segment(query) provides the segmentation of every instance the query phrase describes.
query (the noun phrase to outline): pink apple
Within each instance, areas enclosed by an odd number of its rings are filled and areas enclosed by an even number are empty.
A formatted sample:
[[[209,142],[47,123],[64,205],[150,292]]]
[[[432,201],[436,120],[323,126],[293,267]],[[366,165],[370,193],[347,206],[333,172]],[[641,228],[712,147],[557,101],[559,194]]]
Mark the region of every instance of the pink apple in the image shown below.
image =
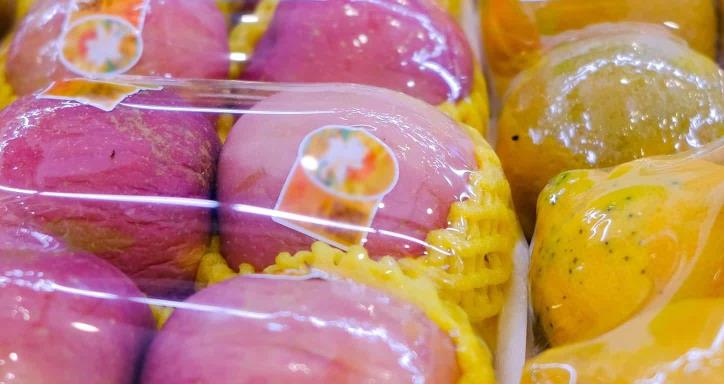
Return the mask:
[[[224,204],[219,215],[223,254],[235,269],[242,261],[261,268],[271,265],[279,252],[295,252],[308,249],[315,239],[273,221],[268,212],[255,213],[237,209],[231,204],[239,204],[268,209],[274,209],[286,180],[296,162],[300,146],[306,135],[324,126],[334,125],[362,127],[387,145],[396,157],[399,169],[399,178],[393,189],[382,198],[371,225],[375,231],[367,235],[365,245],[374,259],[388,255],[398,257],[420,255],[425,251],[424,242],[429,231],[447,227],[447,218],[451,204],[470,195],[467,189],[469,171],[477,169],[471,139],[461,127],[429,105],[399,93],[367,87],[338,85],[328,89],[317,88],[279,93],[259,103],[247,114],[241,117],[231,131],[220,156],[218,191],[220,201]]]
[[[411,0],[401,1],[389,0],[367,1],[334,0],[316,1],[294,0],[280,0],[269,28],[256,47],[243,74],[243,79],[280,82],[346,82],[379,86],[403,92],[435,104],[464,97],[469,94],[472,82],[473,60],[471,50],[462,31],[451,17],[432,0]]]
[[[283,280],[266,277],[239,277],[206,289],[189,298],[182,308],[177,309],[152,343],[147,355],[140,384],[245,383],[289,383],[302,384],[337,383],[454,383],[459,376],[454,346],[449,336],[444,333],[416,307],[360,284],[341,280]]]
[[[127,277],[113,266],[91,255],[71,252],[49,236],[28,230],[3,228],[0,232],[0,381],[9,383],[42,384],[48,383],[61,384],[91,383],[132,384],[143,351],[149,340],[154,325],[149,306],[131,300],[141,298],[142,294]]]
[[[175,112],[120,106],[110,112],[68,101],[46,100],[29,96],[21,99],[0,112],[0,221],[12,225],[28,225],[61,238],[72,248],[93,253],[109,261],[134,279],[145,292],[162,295],[183,292],[191,288],[198,263],[207,243],[210,229],[210,211],[206,208],[163,203],[170,197],[209,199],[220,145],[213,125],[206,116],[192,112]],[[126,103],[184,108],[185,104],[167,91],[152,91],[130,97]],[[135,197],[141,201],[123,202],[113,195],[128,198]],[[37,195],[32,192],[51,192],[57,195]]]

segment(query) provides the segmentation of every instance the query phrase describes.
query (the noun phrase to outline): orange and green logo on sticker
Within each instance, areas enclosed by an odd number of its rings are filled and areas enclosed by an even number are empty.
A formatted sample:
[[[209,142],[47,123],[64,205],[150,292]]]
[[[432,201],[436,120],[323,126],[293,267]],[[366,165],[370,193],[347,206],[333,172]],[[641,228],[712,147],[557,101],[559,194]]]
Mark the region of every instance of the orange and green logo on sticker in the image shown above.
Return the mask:
[[[60,60],[70,71],[83,76],[91,77],[117,75],[127,72],[139,61],[143,51],[142,32],[149,0],[72,0],[60,42]]]
[[[353,245],[362,243],[368,232],[364,230],[371,224],[381,201],[396,185],[399,173],[398,161],[391,149],[371,133],[363,128],[342,126],[326,126],[309,133],[301,143],[296,161],[285,183],[275,208],[282,212],[294,214],[299,219],[273,218],[275,222],[345,250]]]

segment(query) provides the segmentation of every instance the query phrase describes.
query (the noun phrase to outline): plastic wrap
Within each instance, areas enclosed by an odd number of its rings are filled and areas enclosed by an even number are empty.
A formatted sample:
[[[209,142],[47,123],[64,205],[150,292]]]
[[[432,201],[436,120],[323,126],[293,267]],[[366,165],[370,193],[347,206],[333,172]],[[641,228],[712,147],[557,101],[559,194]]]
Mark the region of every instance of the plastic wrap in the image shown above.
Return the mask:
[[[640,22],[660,25],[687,41],[690,47],[711,58],[715,58],[717,53],[717,4],[711,0],[593,0],[589,1],[567,0],[490,0],[485,2],[482,27],[486,46],[486,54],[493,76],[493,80],[498,96],[503,97],[511,80],[520,72],[537,61],[543,51],[558,34],[583,28],[594,24],[616,22]]]
[[[539,344],[553,346],[528,362],[523,377],[523,383],[719,383],[724,375],[724,307],[722,285],[724,262],[724,140],[719,141],[686,155],[638,160],[607,170],[585,170],[565,172],[553,179],[542,193],[538,203],[539,214],[532,252],[530,279],[532,309],[536,315]]]
[[[699,147],[724,135],[724,76],[714,61],[688,48],[683,41],[657,26],[637,23],[616,23],[591,26],[586,29],[558,35],[556,44],[545,52],[535,64],[519,74],[510,87],[497,122],[497,150],[512,186],[515,203],[527,234],[531,235],[535,218],[535,201],[548,180],[559,172],[570,169],[610,167],[636,158],[673,153]]]
[[[236,1],[230,0],[143,0],[102,2],[89,6],[99,8],[90,12],[77,5],[78,0],[38,0],[24,2],[19,8],[30,8],[7,44],[2,70],[5,81],[0,81],[0,105],[5,104],[17,95],[25,95],[43,88],[52,80],[67,78],[69,74],[97,77],[125,74],[183,78],[238,79],[281,82],[344,82],[380,86],[407,93],[436,105],[454,118],[485,133],[488,113],[486,84],[476,62],[472,49],[456,19],[444,6],[460,16],[464,1],[438,3],[433,0],[398,1],[394,0],[331,0],[315,1],[293,0]],[[100,29],[94,30],[99,20],[110,24]]]
[[[23,382],[78,382],[80,376],[111,383],[210,382],[252,382],[260,380],[304,382],[397,382],[484,383],[518,381],[525,351],[525,248],[511,204],[510,191],[497,158],[476,129],[456,123],[430,105],[400,93],[355,85],[284,85],[205,80],[186,80],[128,76],[109,82],[77,79],[57,82],[39,94],[22,97],[0,112],[0,267],[1,377]],[[224,113],[239,117],[222,147],[213,123]],[[151,308],[160,328],[153,330]]]

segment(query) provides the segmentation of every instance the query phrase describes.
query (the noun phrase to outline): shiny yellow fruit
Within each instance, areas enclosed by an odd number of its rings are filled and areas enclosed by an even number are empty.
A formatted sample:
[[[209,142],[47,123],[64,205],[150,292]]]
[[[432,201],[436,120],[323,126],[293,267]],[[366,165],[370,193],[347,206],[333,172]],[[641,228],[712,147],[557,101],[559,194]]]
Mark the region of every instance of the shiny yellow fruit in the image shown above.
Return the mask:
[[[561,345],[596,337],[617,327],[641,312],[645,312],[662,300],[724,296],[724,166],[700,159],[645,159],[622,165],[607,173],[599,170],[566,172],[553,179],[540,196],[538,204],[539,213],[531,259],[530,278],[532,304],[541,332],[551,345]]]
[[[509,0],[489,0],[484,16],[483,28],[486,39],[496,40],[507,47],[502,56],[499,48],[488,49],[488,55],[495,77],[496,88],[502,92],[514,74],[495,71],[495,67],[508,66],[534,54],[537,46],[529,44],[519,45],[520,41],[538,41],[543,45],[546,38],[566,31],[578,29],[598,23],[627,21],[655,23],[666,27],[688,42],[690,46],[705,55],[714,58],[716,54],[716,45],[718,37],[716,7],[711,0],[546,0],[538,1]],[[509,11],[515,7],[520,10],[514,14]],[[498,28],[501,24],[506,28]]]
[[[639,24],[624,23],[593,27],[562,39],[560,44],[548,51],[535,65],[521,73],[511,86],[498,121],[497,149],[512,188],[514,200],[527,234],[532,233],[537,196],[549,179],[563,170],[614,166],[636,158],[684,151],[724,136],[724,76],[714,61],[693,51],[665,30]]]
[[[658,383],[677,384],[720,384],[724,375],[724,298],[711,299],[694,299],[679,301],[665,305],[662,310],[641,316],[611,333],[592,341],[549,350],[529,361],[525,368],[521,383],[526,384],[564,384],[575,383],[598,384]]]

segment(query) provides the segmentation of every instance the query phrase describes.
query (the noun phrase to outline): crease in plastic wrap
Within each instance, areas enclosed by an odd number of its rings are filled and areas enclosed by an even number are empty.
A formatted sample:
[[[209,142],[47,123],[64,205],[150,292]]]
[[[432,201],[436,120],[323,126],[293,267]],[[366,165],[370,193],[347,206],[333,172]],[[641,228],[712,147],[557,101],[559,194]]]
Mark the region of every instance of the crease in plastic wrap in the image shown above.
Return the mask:
[[[18,24],[13,34],[6,39],[0,58],[0,105],[5,105],[18,95],[24,95],[43,89],[50,81],[67,78],[72,74],[95,77],[107,77],[122,74],[172,77],[177,78],[238,79],[283,82],[343,82],[379,86],[403,92],[437,105],[448,115],[485,133],[487,128],[488,112],[486,83],[470,46],[457,20],[468,24],[473,19],[460,13],[473,11],[468,1],[325,0],[321,1],[287,0],[266,0],[255,2],[224,0],[135,0],[86,3],[78,0],[38,0],[22,2],[18,7]],[[218,127],[223,132],[228,132],[228,119]],[[128,17],[136,12],[142,17]]]
[[[517,382],[523,365],[526,331],[525,271],[527,251],[512,208],[510,191],[497,158],[477,130],[456,122],[422,101],[388,90],[352,85],[292,85],[124,76],[108,80],[60,80],[38,94],[21,97],[0,112],[0,237],[3,253],[0,263],[1,378],[25,382],[77,382],[81,376],[95,382],[125,383],[290,381],[297,382],[424,382],[455,383]],[[223,146],[213,124],[222,113],[238,117]]]
[[[722,276],[724,263],[724,139],[684,154],[638,160],[604,170],[581,170],[564,172],[550,181],[538,200],[539,215],[532,250],[530,277],[531,304],[535,315],[538,346],[551,347],[527,362],[522,383],[718,383],[724,375],[724,309]]]

